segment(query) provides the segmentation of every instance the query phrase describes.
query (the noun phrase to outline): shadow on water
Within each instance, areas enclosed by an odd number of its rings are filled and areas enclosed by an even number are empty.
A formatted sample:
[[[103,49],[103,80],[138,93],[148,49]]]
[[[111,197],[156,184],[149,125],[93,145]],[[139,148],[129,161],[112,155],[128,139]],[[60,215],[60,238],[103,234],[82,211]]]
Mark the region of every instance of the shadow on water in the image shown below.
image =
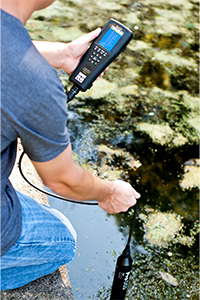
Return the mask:
[[[198,204],[198,189],[192,189],[183,191],[179,184],[183,163],[192,157],[198,157],[198,146],[185,146],[175,150],[166,148],[162,146],[157,146],[147,139],[135,132],[133,137],[119,138],[111,136],[107,142],[115,147],[125,149],[138,157],[141,163],[141,167],[134,171],[130,169],[122,178],[130,182],[142,195],[139,201],[139,209],[132,241],[132,257],[134,262],[126,299],[198,299],[198,240],[197,236]],[[78,233],[78,244],[75,259],[68,265],[69,275],[73,290],[76,299],[109,299],[116,261],[118,256],[125,246],[132,218],[132,210],[116,215],[109,215],[98,207],[84,207],[50,199],[50,204],[61,210],[70,220]],[[68,126],[75,157],[80,164],[87,164],[91,166],[97,161],[97,146],[100,142],[97,127],[95,120],[88,122],[87,118],[82,117],[71,110],[69,114]],[[158,223],[153,230],[148,223],[152,218],[161,215],[162,221],[167,217],[167,224]],[[167,231],[162,233],[165,236],[152,238],[155,229],[160,232],[171,223]],[[160,243],[154,242],[160,239]],[[152,233],[149,238],[148,232]]]

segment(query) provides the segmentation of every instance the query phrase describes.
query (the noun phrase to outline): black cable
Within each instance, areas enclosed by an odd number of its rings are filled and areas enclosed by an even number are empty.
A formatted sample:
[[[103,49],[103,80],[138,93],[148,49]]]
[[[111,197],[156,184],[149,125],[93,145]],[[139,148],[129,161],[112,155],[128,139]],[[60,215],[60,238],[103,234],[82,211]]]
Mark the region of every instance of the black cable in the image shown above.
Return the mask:
[[[22,160],[25,153],[24,150],[19,159],[19,170],[21,175],[26,182],[31,186],[42,193],[43,193],[49,196],[62,200],[77,204],[86,205],[98,205],[98,202],[90,202],[74,200],[68,199],[57,195],[43,190],[39,188],[33,184],[27,179],[23,173],[22,168]]]
[[[131,245],[130,244],[132,234],[134,226],[136,216],[137,210],[137,204],[138,206],[137,201],[134,207],[134,212],[132,222],[130,229],[129,235],[127,243],[126,247],[127,246]]]

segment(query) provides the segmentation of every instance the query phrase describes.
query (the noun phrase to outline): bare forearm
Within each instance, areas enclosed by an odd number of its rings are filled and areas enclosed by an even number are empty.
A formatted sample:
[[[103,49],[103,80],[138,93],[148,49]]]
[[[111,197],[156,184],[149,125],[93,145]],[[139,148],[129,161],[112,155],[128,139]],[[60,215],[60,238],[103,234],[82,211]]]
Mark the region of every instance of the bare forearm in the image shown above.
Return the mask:
[[[91,173],[74,163],[71,151],[71,145],[69,145],[60,155],[51,161],[41,163],[33,162],[34,165],[38,173],[46,186],[56,193],[65,197],[81,201],[86,200],[97,200],[100,207],[109,213],[117,213],[121,211],[125,211],[131,206],[135,205],[136,201],[140,196],[130,184],[123,181],[116,181],[110,182],[94,176]]]
[[[97,29],[69,43],[52,42],[40,41],[33,41],[34,44],[37,49],[41,54],[48,62],[50,65],[56,68],[61,68],[70,74],[72,73],[79,63],[81,58],[87,50],[91,41],[98,36],[101,30],[102,29],[98,28]]]
[[[51,187],[55,192],[65,197],[81,201],[88,200],[94,200],[98,201],[99,206],[103,209],[109,213],[118,213],[122,211],[125,211],[136,203],[136,199],[141,196],[132,188],[130,184],[122,181],[108,181],[92,175],[92,174],[78,166],[75,165],[75,169],[76,169],[74,174],[70,172],[70,178],[66,178],[62,183],[56,185],[56,187]]]
[[[74,164],[72,168],[70,165],[70,172],[65,174],[59,182],[47,182],[48,186],[56,193],[68,198],[79,200],[92,200],[101,201],[101,199],[110,193],[112,195],[112,189],[110,183],[98,177],[94,176],[89,172],[78,165]]]
[[[69,145],[65,151],[58,156],[55,160],[47,162],[40,163],[34,162],[33,163],[38,173],[42,179],[45,185],[49,187],[52,191],[64,197],[73,199],[78,200],[94,200],[99,201],[110,194],[112,194],[112,190],[113,188],[111,183],[93,175],[93,174],[76,164],[74,162],[72,155],[71,145]]]
[[[63,63],[63,57],[67,60],[69,55],[67,49],[69,44],[62,43],[60,42],[55,42],[37,41],[33,41],[33,43],[42,56],[47,60],[50,65],[56,68],[61,68]]]

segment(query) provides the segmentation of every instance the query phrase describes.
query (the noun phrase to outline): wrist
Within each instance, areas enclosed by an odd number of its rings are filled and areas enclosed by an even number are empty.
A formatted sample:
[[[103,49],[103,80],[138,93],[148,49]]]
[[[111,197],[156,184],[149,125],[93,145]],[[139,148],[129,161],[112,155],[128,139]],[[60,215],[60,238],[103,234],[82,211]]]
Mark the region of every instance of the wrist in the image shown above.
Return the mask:
[[[115,187],[112,181],[110,181],[96,177],[96,185],[95,183],[94,188],[97,192],[97,198],[96,200],[100,203],[106,201],[107,201],[112,198],[115,188]]]
[[[52,67],[58,68],[62,68],[63,65],[66,59],[68,59],[69,54],[68,53],[68,45],[70,44],[66,44],[61,42],[55,42],[37,41],[33,41],[34,46],[35,46],[40,53],[47,61]]]

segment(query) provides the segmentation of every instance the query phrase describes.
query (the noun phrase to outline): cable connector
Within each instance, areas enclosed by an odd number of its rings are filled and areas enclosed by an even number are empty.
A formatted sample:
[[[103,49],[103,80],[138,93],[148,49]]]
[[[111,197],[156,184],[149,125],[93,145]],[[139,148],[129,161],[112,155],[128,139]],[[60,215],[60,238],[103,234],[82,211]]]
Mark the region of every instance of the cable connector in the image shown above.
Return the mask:
[[[71,99],[72,101],[74,97],[79,93],[80,89],[80,88],[74,85],[73,85],[70,90],[67,94],[67,99],[68,97],[67,102],[67,103],[71,101]]]

